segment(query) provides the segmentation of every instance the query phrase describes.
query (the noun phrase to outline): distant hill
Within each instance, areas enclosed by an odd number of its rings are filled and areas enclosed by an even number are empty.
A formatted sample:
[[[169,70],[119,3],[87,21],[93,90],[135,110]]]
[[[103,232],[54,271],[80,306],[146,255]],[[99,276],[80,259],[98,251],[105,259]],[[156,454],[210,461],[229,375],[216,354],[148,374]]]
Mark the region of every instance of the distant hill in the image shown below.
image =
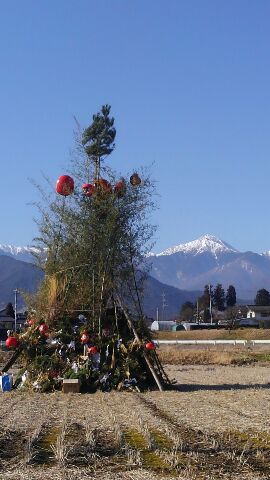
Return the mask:
[[[149,276],[145,283],[143,307],[144,305],[144,312],[149,316],[156,319],[157,311],[157,307],[159,312],[159,319],[162,319],[163,313],[162,305],[163,301],[162,295],[164,294],[164,302],[166,306],[164,309],[164,319],[168,320],[178,315],[182,304],[188,301],[195,302],[200,295],[202,295],[202,291],[185,291],[162,283],[154,278]]]
[[[30,263],[24,262],[5,255],[0,255],[0,308],[4,308],[8,302],[14,303],[14,289],[17,288],[20,290],[31,293],[35,292],[43,276],[42,270]],[[18,307],[22,306],[23,302],[22,297],[18,294]]]
[[[6,255],[0,255],[0,308],[5,307],[8,302],[14,303],[14,292],[15,288],[31,293],[36,291],[40,282],[44,276],[43,271],[31,263],[18,260]],[[165,300],[167,305],[164,310],[166,320],[178,314],[181,306],[186,301],[194,301],[200,292],[192,292],[182,291],[174,287],[166,285],[149,276],[145,284],[144,301],[144,311],[146,315],[156,318],[156,312],[158,307],[161,316],[162,314],[162,294],[165,293]],[[18,294],[18,305],[22,306],[23,298]]]

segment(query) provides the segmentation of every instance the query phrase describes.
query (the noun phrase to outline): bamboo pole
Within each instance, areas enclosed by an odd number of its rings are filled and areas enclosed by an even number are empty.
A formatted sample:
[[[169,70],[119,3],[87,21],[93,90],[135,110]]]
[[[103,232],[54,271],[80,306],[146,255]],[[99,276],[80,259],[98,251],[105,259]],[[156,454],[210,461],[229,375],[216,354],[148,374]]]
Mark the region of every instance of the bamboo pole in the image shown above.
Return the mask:
[[[129,315],[120,298],[117,294],[116,296],[117,300],[124,313],[125,316],[130,329],[133,333],[135,338],[138,342],[141,342],[141,339],[139,337],[132,320]],[[164,390],[159,378],[155,371],[151,361],[149,357],[146,352],[143,352],[143,355],[149,369],[160,391]]]

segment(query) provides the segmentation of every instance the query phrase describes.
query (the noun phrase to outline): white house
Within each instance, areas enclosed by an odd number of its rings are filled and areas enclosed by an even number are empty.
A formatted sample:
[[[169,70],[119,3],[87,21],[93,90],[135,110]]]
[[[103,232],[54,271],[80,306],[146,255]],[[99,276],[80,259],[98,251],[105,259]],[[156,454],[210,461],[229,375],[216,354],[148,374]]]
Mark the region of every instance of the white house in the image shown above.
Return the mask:
[[[253,322],[258,324],[265,322],[266,324],[270,324],[270,306],[249,305],[247,305],[248,310],[247,313],[247,319],[248,319]]]
[[[247,314],[247,318],[254,318],[258,320],[262,320],[265,319],[270,320],[270,306],[265,306],[251,305],[247,305],[248,310]]]

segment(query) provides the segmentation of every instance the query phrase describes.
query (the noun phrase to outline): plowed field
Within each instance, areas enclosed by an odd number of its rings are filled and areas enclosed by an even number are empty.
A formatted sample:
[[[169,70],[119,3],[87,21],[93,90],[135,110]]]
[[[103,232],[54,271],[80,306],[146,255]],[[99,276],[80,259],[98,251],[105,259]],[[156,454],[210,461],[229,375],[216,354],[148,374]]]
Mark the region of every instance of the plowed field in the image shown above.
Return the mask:
[[[0,479],[20,480],[75,479],[174,479],[261,479],[270,479],[270,425],[269,421],[270,399],[270,372],[267,366],[209,366],[171,366],[166,368],[169,375],[177,380],[176,390],[164,392],[130,393],[98,393],[91,395],[52,393],[54,394],[35,394],[17,391],[0,395]]]

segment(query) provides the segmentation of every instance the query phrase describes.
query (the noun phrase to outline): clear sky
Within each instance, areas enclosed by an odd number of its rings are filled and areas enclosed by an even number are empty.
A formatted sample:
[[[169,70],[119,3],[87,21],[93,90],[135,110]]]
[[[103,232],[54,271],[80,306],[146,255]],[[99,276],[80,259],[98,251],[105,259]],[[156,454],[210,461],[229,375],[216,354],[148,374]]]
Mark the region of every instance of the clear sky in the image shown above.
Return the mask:
[[[73,144],[74,114],[84,127],[89,124],[93,114],[105,103],[111,103],[117,130],[117,147],[110,161],[113,168],[126,172],[139,165],[153,165],[152,174],[157,183],[159,209],[153,220],[159,225],[155,251],[196,238],[205,233],[214,234],[241,250],[263,251],[270,248],[269,196],[270,192],[270,6],[269,0],[135,0],[44,0],[0,0],[0,129],[1,186],[0,191],[1,219],[0,243],[30,244],[37,231],[33,219],[36,212],[31,203],[38,199],[37,192],[30,182],[29,177],[42,184],[42,171],[55,181],[65,170]]]

